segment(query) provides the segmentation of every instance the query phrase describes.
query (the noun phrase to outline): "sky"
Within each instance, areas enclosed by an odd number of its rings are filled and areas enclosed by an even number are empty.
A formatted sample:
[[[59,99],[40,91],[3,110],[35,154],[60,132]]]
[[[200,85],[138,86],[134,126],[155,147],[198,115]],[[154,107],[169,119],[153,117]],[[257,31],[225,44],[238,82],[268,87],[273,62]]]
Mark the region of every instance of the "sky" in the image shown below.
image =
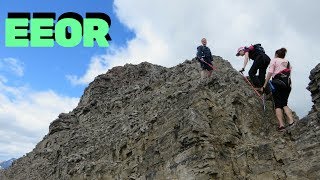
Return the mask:
[[[168,67],[176,65],[195,56],[196,48],[200,43],[201,38],[206,37],[210,48],[214,55],[218,55],[229,61],[235,69],[242,69],[243,59],[235,56],[237,48],[256,43],[261,43],[269,56],[273,58],[275,50],[284,47],[288,49],[287,58],[293,67],[293,89],[289,99],[289,106],[301,117],[305,116],[312,107],[310,94],[306,89],[309,82],[308,77],[311,69],[320,62],[318,52],[320,48],[320,22],[315,20],[320,16],[318,9],[320,2],[313,0],[307,2],[295,0],[263,0],[254,2],[247,0],[234,1],[230,0],[206,0],[192,1],[178,0],[174,1],[164,0],[79,0],[74,4],[60,0],[51,1],[33,0],[25,1],[12,0],[0,2],[0,161],[20,157],[32,150],[35,146],[48,132],[49,124],[63,112],[68,112],[75,108],[85,88],[98,75],[106,72],[112,67],[129,63],[137,64],[146,61]],[[112,39],[108,48],[95,47],[86,49],[82,44],[72,48],[65,48],[57,46],[50,48],[11,48],[5,47],[5,22],[8,12],[55,12],[57,17],[66,12],[75,12],[84,16],[86,12],[102,12],[109,15],[112,22],[109,33]],[[248,64],[246,72],[250,69]]]

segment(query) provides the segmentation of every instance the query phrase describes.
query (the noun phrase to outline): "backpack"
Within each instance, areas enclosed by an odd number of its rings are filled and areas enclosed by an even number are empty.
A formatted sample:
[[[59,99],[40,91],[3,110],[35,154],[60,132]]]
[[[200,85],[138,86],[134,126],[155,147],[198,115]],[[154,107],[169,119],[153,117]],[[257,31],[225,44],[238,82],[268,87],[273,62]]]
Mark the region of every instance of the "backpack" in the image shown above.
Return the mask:
[[[205,57],[204,52],[204,47],[202,46],[201,46],[197,47],[197,49],[198,53],[197,51],[197,58],[199,56],[203,58]]]
[[[207,47],[209,49],[209,53],[211,54],[206,53],[208,54],[205,53],[205,48],[204,46],[201,46],[197,47],[198,52],[197,53],[197,58],[200,63],[200,61],[199,57],[202,58],[206,59],[209,58],[208,60],[211,61],[213,61],[213,59],[210,49]]]
[[[254,45],[253,46],[254,50],[259,51],[265,53],[265,51],[263,47],[262,48],[261,44],[256,44]]]
[[[291,76],[290,62],[288,62],[286,69],[283,70],[277,74],[276,74],[272,80],[272,84],[277,85],[275,86],[281,89],[287,88],[291,87],[291,78],[290,74]]]

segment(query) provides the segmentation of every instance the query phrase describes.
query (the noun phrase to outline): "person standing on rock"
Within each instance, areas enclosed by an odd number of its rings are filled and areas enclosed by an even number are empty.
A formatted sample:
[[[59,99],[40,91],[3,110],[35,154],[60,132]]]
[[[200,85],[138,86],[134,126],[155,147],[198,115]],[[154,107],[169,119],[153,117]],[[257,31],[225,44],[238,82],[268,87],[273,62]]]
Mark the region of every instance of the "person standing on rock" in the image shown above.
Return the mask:
[[[262,87],[265,81],[266,71],[267,68],[270,62],[270,58],[269,57],[265,52],[261,44],[255,44],[257,45],[252,45],[248,47],[242,47],[238,48],[236,56],[244,56],[244,63],[243,67],[239,72],[243,73],[244,72],[249,59],[253,59],[253,64],[250,69],[248,73],[251,81],[255,87],[260,88]],[[259,69],[259,74],[257,77],[256,74]]]
[[[282,49],[278,49],[275,53],[275,58],[271,61],[266,80],[261,90],[262,92],[266,88],[269,81],[272,76],[272,80],[271,82],[274,87],[274,89],[273,93],[272,93],[275,105],[276,115],[277,118],[279,122],[279,125],[278,130],[282,132],[285,128],[283,120],[283,110],[289,119],[289,126],[292,126],[294,123],[294,121],[291,109],[287,105],[290,92],[291,92],[291,76],[290,78],[292,68],[288,60],[285,59],[285,58],[287,51],[285,48],[280,48]]]
[[[202,45],[197,47],[197,55],[196,53],[197,59],[200,63],[202,69],[201,74],[201,78],[208,77],[210,77],[212,73],[213,69],[212,63],[213,59],[213,57],[209,48],[209,47],[205,46],[207,45],[207,41],[204,37],[201,41]]]

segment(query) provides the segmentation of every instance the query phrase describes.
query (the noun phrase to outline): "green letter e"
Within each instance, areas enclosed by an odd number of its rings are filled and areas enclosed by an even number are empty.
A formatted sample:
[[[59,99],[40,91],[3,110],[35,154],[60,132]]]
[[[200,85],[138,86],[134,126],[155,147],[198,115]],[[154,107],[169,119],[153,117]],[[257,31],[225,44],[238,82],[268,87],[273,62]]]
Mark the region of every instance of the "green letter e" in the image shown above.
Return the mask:
[[[23,18],[8,18],[6,19],[5,38],[5,43],[6,47],[28,47],[29,45],[29,40],[27,35],[28,33],[28,21],[30,20]],[[16,29],[17,26],[22,27],[26,28],[24,29]],[[15,38],[18,37],[20,37],[20,38],[20,39]],[[22,40],[21,37],[24,38]]]

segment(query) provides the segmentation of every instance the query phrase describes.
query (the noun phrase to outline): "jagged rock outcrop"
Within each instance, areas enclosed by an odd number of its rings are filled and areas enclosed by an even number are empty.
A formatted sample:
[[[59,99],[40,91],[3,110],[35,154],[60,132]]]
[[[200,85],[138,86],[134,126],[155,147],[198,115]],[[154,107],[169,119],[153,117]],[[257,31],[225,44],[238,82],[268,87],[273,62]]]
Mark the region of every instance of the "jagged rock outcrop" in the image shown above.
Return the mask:
[[[298,156],[293,158],[295,161],[288,166],[289,171],[296,174],[299,174],[301,180],[303,176],[306,179],[320,179],[320,117],[320,63],[311,71],[309,78],[311,80],[307,89],[311,92],[312,100],[314,103],[312,109],[307,116],[303,118],[297,123],[296,127],[289,132],[290,138],[294,144]]]
[[[113,68],[106,73],[97,77],[86,89],[78,105],[72,112],[59,115],[58,119],[51,123],[48,134],[37,145],[34,150],[16,161],[10,169],[0,174],[0,179],[48,179],[149,179],[283,179],[316,179],[320,177],[319,170],[320,163],[319,148],[319,114],[315,110],[311,115],[304,118],[285,133],[276,132],[277,124],[273,109],[272,102],[268,101],[266,111],[263,110],[261,101],[239,73],[231,67],[230,63],[219,57],[215,57],[214,61],[219,70],[213,72],[213,77],[204,81],[200,79],[199,66],[196,60],[188,61],[171,68],[167,68],[147,63]],[[318,70],[314,76],[319,76]]]
[[[312,102],[314,103],[311,113],[314,112],[320,112],[320,64],[318,64],[311,72],[309,78],[311,80],[308,87],[307,88],[311,93],[312,98]]]

